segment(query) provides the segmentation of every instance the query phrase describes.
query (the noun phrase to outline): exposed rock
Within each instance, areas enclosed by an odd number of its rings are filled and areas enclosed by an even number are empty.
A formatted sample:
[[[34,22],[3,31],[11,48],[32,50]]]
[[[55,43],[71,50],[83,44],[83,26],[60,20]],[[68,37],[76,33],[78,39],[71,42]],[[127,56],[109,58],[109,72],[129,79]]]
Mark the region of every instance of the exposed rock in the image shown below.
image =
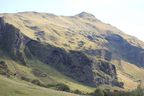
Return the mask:
[[[7,65],[4,61],[0,61],[0,74],[3,75],[10,77],[8,76],[10,76],[10,72]]]
[[[43,31],[39,31],[35,32],[35,34],[38,40],[42,40],[40,39],[45,40],[45,32]]]
[[[0,17],[0,44],[2,43],[3,37],[3,31],[1,31],[5,29],[5,24],[3,18],[4,17]],[[1,46],[2,45],[0,45],[0,46]]]
[[[116,75],[117,77],[116,70],[116,69],[114,65],[108,62],[102,61],[98,61],[98,65],[100,70],[109,75],[113,78],[116,79],[117,78]]]
[[[89,13],[85,12],[81,12],[80,14],[75,15],[75,16],[89,20],[93,22],[96,21],[100,21],[96,19],[95,16]]]
[[[99,61],[93,61],[82,52],[76,51],[66,51],[63,49],[55,47],[51,45],[46,45],[36,41],[31,41],[28,43],[28,47],[33,55],[35,56],[40,60],[45,63],[48,64],[57,69],[64,74],[76,80],[77,81],[93,86],[96,86],[100,84],[107,84],[111,85],[112,84],[112,80],[117,80],[117,77],[116,70],[115,66],[110,63],[105,61],[100,61],[103,60],[111,60],[111,53],[106,50],[97,50],[93,51],[96,53],[92,54],[85,51],[85,53],[93,55],[97,55],[101,57],[101,60]],[[99,76],[96,74],[94,74],[93,70],[98,70],[109,76]],[[110,55],[107,55],[108,54]],[[103,58],[105,59],[102,59]],[[107,59],[108,58],[110,59]],[[95,65],[97,66],[94,66]]]
[[[95,16],[89,13],[85,12],[82,12],[78,14],[75,16],[84,17],[95,18]]]
[[[55,47],[51,45],[45,45],[35,41],[32,41],[28,43],[28,46],[32,54],[42,61],[43,62],[48,64],[55,68],[64,74],[80,82],[82,82],[89,85],[94,85],[93,79],[93,75],[91,63],[92,63],[82,52],[72,51],[66,52],[65,50]]]
[[[124,83],[123,82],[119,82],[116,80],[112,80],[111,82],[112,86],[117,86],[121,88],[125,87],[124,86]]]
[[[89,55],[93,56],[97,56],[96,57],[104,60],[111,61],[112,56],[111,58],[112,53],[105,49],[98,49],[94,50],[85,50],[84,52]]]
[[[138,58],[139,56],[139,60],[138,60],[140,63],[140,65],[144,66],[144,51],[140,51],[139,54]]]
[[[117,76],[116,69],[114,65],[107,61],[99,60],[93,60],[93,68],[94,76],[93,74],[94,78],[94,81],[96,86],[99,85],[104,84],[111,85],[115,85],[111,83],[114,81],[117,81],[118,84],[120,82],[117,80]],[[115,86],[117,86],[116,83]]]
[[[26,64],[25,59],[24,48],[25,50],[25,45],[29,40],[28,38],[21,34],[19,29],[16,28],[12,25],[4,22],[2,18],[0,18],[0,39],[2,39],[0,43],[1,48],[7,52],[10,56],[12,59],[20,61],[22,64]]]
[[[143,62],[144,57],[143,55],[144,49],[141,48],[133,45],[128,42],[125,40],[124,39],[124,38],[119,35],[114,34],[110,34],[104,37],[109,41],[107,44],[108,45],[110,50],[115,51],[120,55],[121,59],[125,60],[133,64],[137,64],[138,66],[143,67],[144,65],[144,60]]]
[[[78,45],[79,47],[83,47],[85,43],[86,42],[80,41],[79,40]]]

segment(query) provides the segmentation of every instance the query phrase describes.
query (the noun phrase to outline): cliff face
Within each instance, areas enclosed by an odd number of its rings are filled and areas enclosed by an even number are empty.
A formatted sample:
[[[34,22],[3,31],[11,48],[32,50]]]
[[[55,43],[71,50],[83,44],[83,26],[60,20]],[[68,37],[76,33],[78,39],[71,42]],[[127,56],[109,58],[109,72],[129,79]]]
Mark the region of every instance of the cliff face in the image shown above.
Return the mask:
[[[105,35],[105,40],[106,38],[109,42],[105,45],[110,46],[109,49],[111,50],[115,49],[115,51],[119,54],[120,58],[129,62],[133,64],[137,64],[135,65],[142,67],[144,66],[144,61],[143,63],[144,58],[143,55],[144,49],[139,46],[135,46],[126,41],[122,36],[115,34],[110,34],[106,36]]]
[[[28,38],[21,34],[20,30],[17,28],[16,28],[12,25],[4,22],[3,18],[0,18],[0,38],[1,40],[0,45],[3,50],[8,54],[9,54],[9,55],[12,59],[20,61],[22,64],[26,64],[25,59],[25,54],[24,51],[26,42],[27,44]]]
[[[50,45],[45,45],[35,41],[30,41],[27,45],[31,53],[43,62],[52,66],[64,74],[78,81],[88,85],[95,86],[103,84],[107,84],[111,86],[112,82],[117,81],[118,84],[117,78],[116,69],[114,65],[109,62],[110,60],[111,54],[110,56],[108,55],[107,57],[107,54],[110,54],[110,52],[102,50],[96,50],[94,51],[99,54],[95,54],[95,56],[100,56],[98,55],[102,56],[99,58],[100,60],[91,59],[88,55],[87,57],[87,53],[79,51],[73,51],[71,50],[67,51],[63,49]],[[107,76],[104,76],[104,74],[107,74]],[[105,61],[103,60],[107,60],[108,59],[109,61]],[[118,85],[114,84],[112,85],[116,85],[116,86]],[[101,53],[98,53],[99,52]]]

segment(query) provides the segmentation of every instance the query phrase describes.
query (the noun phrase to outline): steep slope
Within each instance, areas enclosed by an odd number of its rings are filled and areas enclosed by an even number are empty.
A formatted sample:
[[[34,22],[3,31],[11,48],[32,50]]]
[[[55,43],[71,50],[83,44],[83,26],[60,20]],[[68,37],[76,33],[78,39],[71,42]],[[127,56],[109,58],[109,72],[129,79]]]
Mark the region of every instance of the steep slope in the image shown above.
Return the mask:
[[[83,12],[74,16],[58,16],[51,14],[46,13],[30,12],[20,12],[22,13],[6,14],[0,14],[1,18],[0,19],[0,41],[1,49],[10,57],[14,60],[26,66],[29,66],[29,59],[37,59],[45,64],[52,67],[69,78],[73,79],[73,80],[89,86],[109,85],[114,86],[123,87],[122,80],[125,84],[125,88],[127,88],[129,82],[125,82],[126,79],[131,81],[136,86],[132,86],[135,88],[138,83],[134,81],[140,80],[144,79],[140,77],[144,76],[143,72],[144,60],[143,54],[144,50],[144,43],[134,37],[125,34],[115,27],[111,26],[110,24],[106,24],[102,22],[96,18],[91,14]],[[132,66],[135,66],[135,73],[131,70]],[[123,67],[129,68],[129,70],[125,70]]]

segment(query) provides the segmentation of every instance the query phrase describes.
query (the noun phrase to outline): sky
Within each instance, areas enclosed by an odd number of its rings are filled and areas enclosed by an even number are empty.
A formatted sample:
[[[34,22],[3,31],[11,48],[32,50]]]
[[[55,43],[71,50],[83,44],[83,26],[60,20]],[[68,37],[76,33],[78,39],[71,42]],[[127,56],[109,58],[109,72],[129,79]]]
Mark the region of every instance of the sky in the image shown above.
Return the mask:
[[[0,13],[12,13],[26,11],[32,11],[43,12],[52,13],[58,15],[62,15],[71,16],[79,13],[84,11],[92,14],[96,16],[96,18],[97,18],[106,23],[108,23],[115,26],[121,30],[126,33],[134,36],[144,41],[144,0],[0,0]]]

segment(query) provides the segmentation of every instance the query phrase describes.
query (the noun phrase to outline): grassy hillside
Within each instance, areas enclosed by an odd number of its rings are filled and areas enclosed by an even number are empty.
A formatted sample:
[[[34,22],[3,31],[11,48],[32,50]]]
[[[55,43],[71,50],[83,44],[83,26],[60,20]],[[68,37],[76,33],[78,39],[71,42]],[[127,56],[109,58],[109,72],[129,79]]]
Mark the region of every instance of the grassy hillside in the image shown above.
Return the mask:
[[[113,61],[113,64],[115,64],[117,68],[117,72],[119,81],[121,81],[125,83],[124,88],[127,90],[132,90],[136,88],[138,88],[136,87],[140,84],[139,80],[143,81],[142,82],[143,85],[144,75],[144,69],[141,67],[139,67],[134,64],[129,63],[125,61],[121,60],[119,65],[119,61],[117,62],[118,61]]]
[[[47,84],[63,83],[69,86],[71,90],[75,90],[77,89],[83,92],[93,92],[95,88],[87,86],[73,80],[57,71],[53,68],[45,64],[44,64],[41,62],[37,60],[29,60],[28,62],[29,66],[33,69],[38,69],[46,73],[47,75],[47,77],[39,77],[40,80]]]
[[[17,74],[15,77],[14,75],[15,79],[13,77],[13,80],[20,80],[22,76],[30,79],[31,80],[36,80],[34,79],[40,80],[43,84],[47,85],[48,84],[52,84],[63,83],[69,86],[72,91],[77,90],[77,89],[83,92],[83,93],[87,93],[87,92],[89,93],[94,91],[95,89],[95,88],[87,86],[75,81],[59,72],[53,68],[35,59],[31,60],[27,60],[27,65],[29,66],[24,66],[21,64],[13,60],[7,56],[6,57],[3,53],[3,55],[0,59],[0,61],[5,61],[8,66],[8,68],[12,74]],[[42,72],[47,75],[44,77],[39,76],[35,76],[33,73],[33,70],[37,70]]]
[[[40,87],[39,87],[35,85],[29,83],[25,83],[27,82],[17,80],[15,81],[11,79],[9,79],[5,77],[0,75],[0,96],[76,96],[76,95],[64,92],[59,91],[55,91],[47,88],[48,89]]]
[[[144,57],[143,59],[144,53],[144,43],[133,37],[125,34],[115,27],[104,23],[99,20],[90,14],[84,12],[74,16],[58,16],[51,14],[46,13],[28,12],[21,12],[23,13],[0,14],[1,18],[0,19],[5,21],[0,22],[0,24],[2,27],[0,31],[1,32],[0,36],[6,36],[0,39],[5,41],[0,44],[0,47],[4,50],[2,51],[0,50],[0,61],[4,61],[12,75],[8,78],[0,76],[0,93],[5,96],[34,96],[36,93],[40,96],[44,96],[48,95],[53,96],[73,96],[73,94],[55,91],[48,88],[39,87],[29,82],[37,80],[44,85],[48,86],[55,85],[61,83],[69,86],[71,91],[79,90],[83,93],[91,93],[96,89],[96,85],[102,84],[98,87],[103,89],[107,88],[113,90],[123,90],[123,89],[115,87],[115,85],[120,87],[119,84],[124,84],[124,91],[135,89],[139,84],[138,80],[144,80],[144,69],[137,66],[143,67]],[[92,83],[95,82],[94,87],[88,86],[84,84],[84,80]],[[11,53],[7,52],[7,56],[3,51],[8,51],[7,49],[10,49]],[[110,59],[103,62],[96,62],[103,59]],[[117,76],[119,82],[111,82],[115,79],[117,80]],[[62,70],[68,68],[69,65],[71,67],[65,71]],[[76,75],[72,77],[72,73],[76,73]],[[19,62],[24,61],[25,65]],[[11,39],[3,39],[5,38],[9,38],[12,37]],[[22,80],[23,76],[26,81]],[[75,70],[69,70],[74,68]],[[101,56],[96,56],[99,54]],[[69,74],[64,74],[70,72]],[[35,45],[37,46],[30,46]],[[131,55],[136,54],[133,56]]]

